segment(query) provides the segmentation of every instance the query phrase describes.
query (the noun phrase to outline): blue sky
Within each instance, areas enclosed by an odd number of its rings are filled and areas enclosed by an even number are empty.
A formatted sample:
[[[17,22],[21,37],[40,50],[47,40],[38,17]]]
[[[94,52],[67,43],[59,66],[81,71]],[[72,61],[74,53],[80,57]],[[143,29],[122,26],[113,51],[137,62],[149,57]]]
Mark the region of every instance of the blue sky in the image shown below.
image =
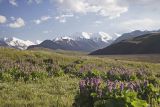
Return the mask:
[[[0,0],[0,37],[16,37],[27,40],[27,39],[32,40],[37,40],[52,39],[57,36],[65,35],[77,32],[97,32],[102,31],[107,33],[112,36],[116,33],[119,34],[132,31],[137,29],[142,30],[155,30],[160,28],[160,5],[159,7],[160,1],[158,0]]]

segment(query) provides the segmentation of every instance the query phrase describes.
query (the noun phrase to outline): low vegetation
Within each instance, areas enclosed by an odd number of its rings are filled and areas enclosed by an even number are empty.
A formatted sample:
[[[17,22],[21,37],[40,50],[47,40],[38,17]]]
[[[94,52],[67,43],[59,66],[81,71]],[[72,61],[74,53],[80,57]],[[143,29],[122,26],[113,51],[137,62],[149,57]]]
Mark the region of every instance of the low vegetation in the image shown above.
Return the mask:
[[[84,54],[75,55],[63,52],[57,52],[46,50],[33,50],[23,51],[12,49],[4,48],[0,48],[0,106],[5,107],[73,107],[138,107],[159,107],[160,101],[160,70],[160,64],[155,62],[146,62],[138,60],[138,61],[122,59],[123,58],[117,59],[113,57],[108,57],[88,56]]]

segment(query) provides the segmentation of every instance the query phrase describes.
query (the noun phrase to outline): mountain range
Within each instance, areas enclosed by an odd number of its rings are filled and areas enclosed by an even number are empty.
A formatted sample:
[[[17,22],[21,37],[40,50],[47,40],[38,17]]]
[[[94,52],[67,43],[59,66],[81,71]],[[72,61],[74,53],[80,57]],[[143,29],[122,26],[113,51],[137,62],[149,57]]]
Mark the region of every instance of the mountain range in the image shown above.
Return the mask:
[[[123,35],[112,43],[112,44],[102,49],[97,50],[89,54],[94,55],[104,55],[121,54],[156,54],[160,53],[160,31],[146,31],[142,32],[138,31],[135,31],[131,33],[128,33],[128,35]],[[132,34],[135,33],[134,35]]]
[[[31,49],[38,47],[44,48],[55,49],[67,50],[84,51],[88,51],[90,52],[107,46],[111,44],[114,40],[115,39],[106,33],[104,32],[92,33],[82,32],[78,32],[69,35],[55,36],[57,38],[55,38],[51,40],[45,40],[42,42],[38,40],[36,42],[32,42],[28,40],[22,40],[14,37],[6,38],[1,38],[0,41],[0,46],[3,46],[10,47],[22,50]]]
[[[81,51],[85,51],[90,52],[107,46],[111,44],[114,40],[115,39],[111,37],[111,36],[104,32],[93,33],[81,32],[77,32],[79,33],[75,33],[68,36],[62,36],[57,37],[52,40],[46,40],[41,43],[37,45],[33,45],[28,47],[28,49],[31,49],[39,47],[52,49],[57,50],[55,49],[68,50]]]
[[[8,38],[4,37],[6,38],[1,38],[0,41],[0,46],[10,47],[22,50],[28,49],[27,48],[32,45],[36,45],[38,43],[34,43],[28,40],[24,41],[26,40],[17,39],[19,38],[13,37]]]
[[[152,33],[156,33],[160,32],[160,30],[149,31],[147,30],[143,31],[139,30],[137,30],[127,33],[122,34],[122,35],[113,42],[113,44],[116,43],[120,42],[120,41],[129,39],[143,35]]]
[[[154,31],[144,31],[136,30],[129,33],[125,33],[121,35],[123,36],[117,37],[113,37],[104,32],[92,33],[82,32],[74,33],[69,35],[55,36],[57,38],[55,38],[51,40],[45,40],[41,42],[41,41],[32,42],[28,40],[22,40],[14,37],[10,38],[1,38],[0,41],[0,46],[10,47],[23,50],[27,49],[42,48],[46,48],[56,50],[56,49],[67,50],[80,51],[84,51],[91,52],[92,55],[96,55],[115,54],[127,54],[152,53],[158,53],[160,49],[159,48],[160,46],[159,41],[160,30]]]

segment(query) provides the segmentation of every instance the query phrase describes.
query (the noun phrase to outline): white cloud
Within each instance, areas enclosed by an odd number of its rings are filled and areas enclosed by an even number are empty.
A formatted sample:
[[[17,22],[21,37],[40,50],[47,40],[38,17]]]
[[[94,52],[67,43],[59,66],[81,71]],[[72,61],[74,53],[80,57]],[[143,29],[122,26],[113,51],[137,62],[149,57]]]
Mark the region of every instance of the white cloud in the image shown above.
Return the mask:
[[[43,31],[44,34],[48,34],[50,32],[48,31]]]
[[[118,17],[123,13],[127,12],[128,11],[128,7],[126,6],[119,5],[119,4],[118,0],[56,0],[58,6],[61,11],[66,12],[78,13],[82,13],[86,14],[87,13],[95,13],[102,16],[106,16],[110,18],[111,19],[117,17]]]
[[[137,30],[137,29],[142,30],[153,30],[159,28],[160,28],[160,21],[159,20],[155,20],[148,18],[143,19],[131,20],[120,23],[120,26],[123,28]]]
[[[15,22],[9,24],[9,27],[14,28],[20,28],[24,26],[25,26],[25,21],[21,18],[17,18],[15,21]]]
[[[57,16],[56,15],[55,20],[57,20],[61,23],[65,23],[67,18],[74,17],[74,15],[72,14],[65,14],[63,15]]]
[[[17,0],[9,0],[9,3],[14,6],[18,6],[17,2],[15,1]]]
[[[5,16],[0,15],[0,24],[5,23],[7,20]]]
[[[16,18],[12,16],[9,18],[13,21],[17,19]]]
[[[52,18],[51,16],[42,16],[41,19],[42,21],[46,21]]]
[[[39,19],[34,20],[34,23],[39,24],[46,21],[50,19],[52,19],[52,17],[50,16],[43,16]]]
[[[50,30],[44,30],[43,33],[46,34],[52,33],[52,31]]]
[[[30,4],[34,3],[38,4],[42,3],[43,0],[27,0],[27,3]]]
[[[103,22],[98,20],[93,23],[97,24],[101,24]]]
[[[138,5],[145,5],[145,6],[149,6],[150,5],[150,6],[153,6],[153,3],[154,5],[157,4],[158,5],[160,2],[159,0],[140,0],[137,2],[137,0],[123,0],[123,2],[122,3],[128,3],[129,5],[137,5],[138,4]],[[158,4],[157,3],[158,3]]]
[[[34,23],[39,24],[41,23],[41,20],[37,19],[38,20],[34,20]]]

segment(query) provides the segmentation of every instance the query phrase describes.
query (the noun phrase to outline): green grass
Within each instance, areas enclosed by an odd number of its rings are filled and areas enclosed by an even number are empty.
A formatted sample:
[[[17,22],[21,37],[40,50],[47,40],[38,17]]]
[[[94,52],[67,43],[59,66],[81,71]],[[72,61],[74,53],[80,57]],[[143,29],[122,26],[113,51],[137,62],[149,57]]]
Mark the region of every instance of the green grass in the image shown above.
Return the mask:
[[[4,82],[0,84],[0,106],[9,107],[35,107],[33,106],[40,107],[71,107],[74,101],[74,98],[76,93],[78,89],[78,79],[74,78],[70,78],[67,75],[63,77],[56,77],[48,79],[44,80],[46,81],[32,82],[27,83],[21,82]]]
[[[98,56],[96,57],[107,58],[105,57],[117,60],[124,60],[133,61],[144,62],[159,63],[160,63],[160,54],[138,54],[134,55],[108,55]]]
[[[78,84],[81,77],[76,75],[80,70],[83,66],[85,69],[89,68],[92,70],[97,70],[101,72],[105,72],[109,70],[113,67],[118,67],[122,66],[130,69],[135,71],[140,68],[144,68],[153,73],[154,74],[160,74],[160,64],[158,61],[160,57],[150,55],[149,58],[146,55],[140,58],[140,56],[90,56],[86,55],[86,53],[82,53],[74,52],[74,55],[72,52],[45,50],[30,50],[22,51],[14,49],[4,48],[0,48],[0,78],[1,76],[0,83],[0,107],[71,107],[75,100],[75,97],[77,94],[79,86]],[[55,75],[55,70],[59,70],[57,75],[46,77],[46,76],[42,79],[38,79],[42,77],[34,77],[34,79],[28,79],[28,82],[24,81],[24,77],[32,74],[32,72],[43,72],[47,75],[48,73],[47,68],[51,66],[51,70]],[[16,80],[13,73],[19,73],[22,75],[20,72],[24,72],[24,75]],[[63,74],[59,74],[59,71],[65,72],[67,68],[70,68],[69,72]],[[14,72],[14,66],[16,66],[19,71]],[[53,63],[45,63],[46,60],[53,61]],[[55,68],[56,65],[59,68]],[[44,76],[41,73],[40,76]],[[31,70],[28,68],[33,68]],[[28,78],[32,78],[31,76]],[[23,65],[24,67],[20,66]]]

